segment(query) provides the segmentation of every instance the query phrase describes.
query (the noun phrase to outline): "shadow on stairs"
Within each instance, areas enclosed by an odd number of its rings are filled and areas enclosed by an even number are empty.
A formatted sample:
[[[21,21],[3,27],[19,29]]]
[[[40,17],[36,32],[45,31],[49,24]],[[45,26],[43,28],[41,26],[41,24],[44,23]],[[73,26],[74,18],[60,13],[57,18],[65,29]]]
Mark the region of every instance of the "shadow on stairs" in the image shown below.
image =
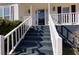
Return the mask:
[[[50,33],[49,26],[32,26],[26,34],[24,38],[23,40],[22,38],[22,40],[15,50],[12,54],[13,55],[53,55],[52,46],[52,45],[50,37]]]

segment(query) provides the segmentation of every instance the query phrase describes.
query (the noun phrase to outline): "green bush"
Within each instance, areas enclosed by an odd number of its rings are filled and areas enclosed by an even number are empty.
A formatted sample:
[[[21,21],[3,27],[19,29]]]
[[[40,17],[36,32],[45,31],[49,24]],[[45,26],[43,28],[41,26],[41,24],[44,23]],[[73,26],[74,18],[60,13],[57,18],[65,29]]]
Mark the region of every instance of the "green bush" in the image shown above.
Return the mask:
[[[5,35],[17,26],[22,22],[20,21],[12,21],[1,19],[0,20],[0,35]]]

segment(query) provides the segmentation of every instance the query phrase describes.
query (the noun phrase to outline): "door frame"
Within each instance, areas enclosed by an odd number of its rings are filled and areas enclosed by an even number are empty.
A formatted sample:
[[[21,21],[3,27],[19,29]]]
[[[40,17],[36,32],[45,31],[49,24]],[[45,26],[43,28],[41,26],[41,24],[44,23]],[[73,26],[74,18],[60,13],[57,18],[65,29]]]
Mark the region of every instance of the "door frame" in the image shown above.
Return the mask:
[[[46,23],[46,9],[39,9],[35,11],[37,12],[36,15],[36,19],[37,17],[36,21],[36,25],[40,25],[37,23],[39,23],[38,18],[38,11],[40,10],[44,10],[44,25],[48,25]]]

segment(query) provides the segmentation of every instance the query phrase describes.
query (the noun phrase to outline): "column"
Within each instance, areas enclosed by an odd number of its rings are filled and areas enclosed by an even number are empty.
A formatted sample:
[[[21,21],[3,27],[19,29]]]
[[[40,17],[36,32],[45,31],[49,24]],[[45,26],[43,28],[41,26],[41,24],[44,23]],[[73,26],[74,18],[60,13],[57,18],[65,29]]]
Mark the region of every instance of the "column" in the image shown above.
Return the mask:
[[[50,12],[50,3],[48,3],[48,22],[49,24],[49,20]]]
[[[31,22],[31,26],[32,24],[32,19],[33,21],[32,16],[33,18],[32,13],[32,5],[30,5],[30,10]]]

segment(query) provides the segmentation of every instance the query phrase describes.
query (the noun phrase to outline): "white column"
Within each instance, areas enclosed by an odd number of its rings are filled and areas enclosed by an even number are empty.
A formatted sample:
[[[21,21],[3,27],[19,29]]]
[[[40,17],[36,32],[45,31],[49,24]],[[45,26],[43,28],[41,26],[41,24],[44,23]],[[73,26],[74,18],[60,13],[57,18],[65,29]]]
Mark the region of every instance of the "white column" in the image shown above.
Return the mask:
[[[30,5],[30,14],[31,18],[33,17],[32,14],[32,5]],[[34,19],[31,19],[31,24],[33,23],[32,20]]]
[[[13,5],[14,7],[14,20],[19,20],[19,4],[15,4]]]
[[[0,55],[4,55],[4,36],[0,35]]]
[[[2,7],[2,17],[4,20],[4,7]]]
[[[48,22],[49,24],[49,20],[50,10],[50,3],[48,3]]]
[[[79,23],[79,15],[78,13],[77,17],[78,25]]]
[[[44,12],[45,16],[45,25],[47,25],[47,22],[46,15],[47,17],[46,8]]]
[[[11,18],[11,6],[9,6],[9,20],[14,20],[12,19]]]

